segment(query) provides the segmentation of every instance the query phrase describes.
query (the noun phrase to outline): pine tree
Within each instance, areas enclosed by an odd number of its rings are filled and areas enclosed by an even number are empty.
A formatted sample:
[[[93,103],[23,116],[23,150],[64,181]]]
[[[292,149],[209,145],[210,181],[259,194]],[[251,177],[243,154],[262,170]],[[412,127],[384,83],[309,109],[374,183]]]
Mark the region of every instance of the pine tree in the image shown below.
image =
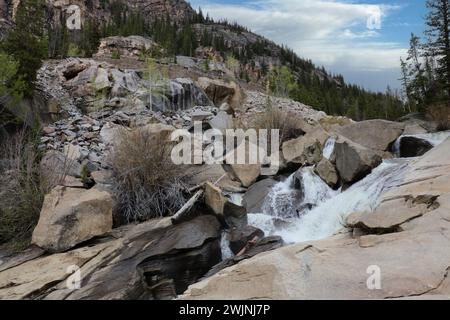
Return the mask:
[[[430,40],[427,46],[428,51],[437,58],[437,64],[436,73],[449,99],[450,95],[450,28],[450,0],[427,0],[426,4],[429,11],[429,13],[426,18],[426,24],[428,28],[426,34]]]
[[[424,107],[426,94],[427,90],[425,72],[422,65],[421,58],[423,54],[421,50],[420,38],[412,33],[410,40],[410,48],[408,51],[408,55],[407,60],[409,63],[408,72],[409,70],[408,76],[412,79],[409,86],[411,95],[414,99],[414,101],[419,111],[423,111]]]
[[[44,0],[22,0],[18,7],[16,15],[16,26],[8,35],[1,45],[2,49],[13,57],[19,64],[17,75],[23,78],[26,83],[25,94],[31,96],[34,86],[34,82],[36,78],[37,71],[41,66],[43,61],[48,55],[48,41],[45,32],[46,28],[45,5]]]
[[[406,99],[406,104],[408,108],[408,111],[411,112],[411,97],[410,86],[410,82],[408,74],[408,66],[406,62],[401,58],[400,57],[401,71],[401,75],[402,75],[400,79],[402,86],[404,95]]]

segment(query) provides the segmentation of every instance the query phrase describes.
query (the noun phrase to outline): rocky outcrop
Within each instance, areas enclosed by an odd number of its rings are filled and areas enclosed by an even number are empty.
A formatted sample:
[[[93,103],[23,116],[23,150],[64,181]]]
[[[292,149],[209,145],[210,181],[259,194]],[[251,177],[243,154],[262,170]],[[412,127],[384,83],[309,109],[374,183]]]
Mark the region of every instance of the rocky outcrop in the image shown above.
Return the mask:
[[[248,242],[253,240],[256,236],[257,241],[264,237],[264,232],[256,227],[250,226],[246,226],[242,228],[235,229],[230,232],[230,248],[234,254],[238,254],[247,244]]]
[[[113,203],[112,196],[106,192],[93,189],[88,190],[73,188],[68,188],[60,186],[55,188],[45,198],[39,221],[33,232],[32,242],[40,247],[52,252],[60,252],[68,250],[78,244],[97,236],[103,235],[112,229],[112,209]]]
[[[139,36],[130,36],[126,37],[116,36],[101,39],[98,51],[95,56],[98,57],[114,57],[114,55],[118,55],[121,58],[125,57],[129,58],[138,59],[145,57],[151,53],[162,52],[161,47],[150,39]]]
[[[339,180],[339,176],[336,169],[332,163],[327,159],[326,158],[322,158],[322,160],[316,165],[315,170],[315,171],[322,179],[324,181],[332,188],[335,188],[338,184]]]
[[[208,278],[212,276],[220,271],[224,269],[232,266],[244,260],[249,259],[259,254],[280,248],[284,245],[282,238],[278,236],[270,236],[264,238],[257,242],[254,246],[250,248],[244,253],[240,255],[236,255],[230,258],[224,260],[213,267],[203,278],[204,279]]]
[[[287,112],[291,112],[295,114],[300,118],[304,119],[309,125],[315,126],[322,119],[327,117],[325,113],[314,109],[306,105],[296,101],[291,100],[291,99],[269,96],[263,93],[256,91],[245,91],[245,97],[241,105],[237,108],[235,110],[236,115],[243,124],[251,124],[254,119],[255,114],[263,113],[266,112],[269,99],[272,106],[275,106],[281,110]]]
[[[323,148],[326,142],[329,137],[329,134],[319,126],[304,135],[296,139],[290,140],[283,143],[282,147],[282,151],[283,157],[287,163],[302,165],[310,165],[317,164],[321,160]]]
[[[404,176],[388,191],[383,194],[380,206],[372,213],[361,213],[352,217],[353,224],[358,223],[365,226],[365,233],[343,233],[328,239],[296,244],[262,254],[219,272],[215,275],[190,287],[182,297],[186,299],[225,299],[231,297],[239,299],[359,299],[450,298],[450,285],[448,274],[450,267],[450,217],[449,158],[445,156],[450,152],[450,139],[419,159],[410,163]],[[379,275],[380,283],[375,279]]]
[[[343,140],[337,141],[335,145],[334,151],[336,162],[336,167],[340,177],[344,183],[349,184],[361,180],[383,161],[380,155],[373,151],[360,145],[346,139]]]
[[[67,252],[32,259],[4,270],[0,271],[0,299],[22,299],[26,298],[43,299],[163,299],[174,298],[186,289],[188,285],[198,280],[213,266],[220,262],[219,230],[220,224],[214,216],[203,216],[173,226],[170,218],[156,219],[139,225],[129,226],[115,232],[98,242],[94,242],[87,246]],[[68,287],[67,283],[72,283],[77,279],[69,279],[70,273],[79,269],[81,276],[80,288]]]
[[[227,103],[231,106],[235,106],[239,105],[242,97],[242,93],[240,88],[234,81],[226,82],[224,80],[216,79],[212,79],[204,77],[200,77],[197,81],[198,86],[203,89],[213,103],[217,106]]]
[[[367,148],[373,149],[377,151],[388,151],[390,147],[403,132],[405,128],[405,124],[382,120],[368,120],[366,121],[358,122],[338,128],[336,131],[341,135]]]
[[[399,137],[398,146],[399,157],[414,157],[421,156],[433,148],[433,146],[430,142],[420,138],[412,136]]]
[[[437,131],[438,124],[436,122],[426,118],[426,115],[422,113],[410,113],[402,117],[397,121],[399,121],[405,124],[405,129],[404,134],[406,135],[413,134],[417,134],[433,132]]]
[[[72,59],[49,61],[39,70],[37,85],[39,89],[44,95],[47,101],[57,101],[61,110],[73,115],[79,110],[91,112],[107,109],[141,112],[150,109],[163,111],[170,110],[183,110],[198,106],[207,106],[212,104],[205,94],[192,80],[184,78],[170,79],[152,74],[152,79],[146,79],[139,70],[122,69],[112,64],[91,59],[71,58]],[[153,69],[153,73],[158,72]]]
[[[261,213],[263,210],[264,200],[267,196],[272,188],[277,182],[271,178],[267,178],[256,183],[252,185],[244,195],[243,199],[243,203],[246,208],[248,213]]]

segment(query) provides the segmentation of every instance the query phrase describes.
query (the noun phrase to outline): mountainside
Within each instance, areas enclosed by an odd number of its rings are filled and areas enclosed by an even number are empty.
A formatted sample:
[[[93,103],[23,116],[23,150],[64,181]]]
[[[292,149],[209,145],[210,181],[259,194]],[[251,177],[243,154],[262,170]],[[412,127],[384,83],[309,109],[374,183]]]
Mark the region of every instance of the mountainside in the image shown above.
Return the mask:
[[[267,91],[267,84],[270,80],[270,90],[272,94],[291,98],[331,114],[348,116],[357,120],[376,118],[396,119],[404,114],[402,103],[395,92],[390,91],[385,94],[377,94],[365,91],[357,86],[346,84],[341,75],[333,75],[322,68],[316,66],[310,61],[301,58],[291,50],[252,32],[245,27],[226,21],[216,21],[196,11],[185,0],[120,0],[56,1],[47,1],[51,21],[49,51],[51,57],[82,56],[89,57],[96,52],[100,38],[119,35],[123,36],[138,35],[150,37],[167,50],[165,56],[186,55],[225,62],[240,80],[257,86],[260,90]],[[79,6],[81,10],[82,29],[77,31],[67,30],[65,22],[69,15],[66,8],[73,4]],[[13,4],[8,0],[2,0],[11,18]]]

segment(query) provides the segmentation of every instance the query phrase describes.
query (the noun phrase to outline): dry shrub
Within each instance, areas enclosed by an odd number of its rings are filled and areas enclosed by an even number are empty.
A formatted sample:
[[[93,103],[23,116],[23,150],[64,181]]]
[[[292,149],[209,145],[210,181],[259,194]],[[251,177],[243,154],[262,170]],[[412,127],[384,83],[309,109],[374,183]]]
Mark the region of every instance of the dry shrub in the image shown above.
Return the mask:
[[[115,145],[110,155],[110,163],[113,169],[113,188],[116,201],[116,206],[114,212],[115,224],[119,225],[136,221],[143,221],[153,218],[172,215],[183,206],[187,199],[185,192],[187,187],[185,170],[184,166],[176,165],[172,162],[170,154],[173,144],[168,142],[167,134],[155,134],[143,129],[129,130],[123,129],[118,132]]]
[[[0,158],[0,244],[6,245],[6,248],[14,251],[21,249],[29,243],[34,227],[37,224],[45,195],[57,184],[64,179],[65,175],[54,173],[51,176],[42,174],[40,167],[41,155],[37,148],[37,139],[40,137],[34,137],[24,131],[20,131],[13,136],[2,142],[0,147],[2,152]]]
[[[305,133],[302,129],[304,122],[299,116],[294,113],[285,111],[278,108],[268,107],[264,113],[257,114],[253,120],[250,125],[252,128],[259,129],[276,129],[280,130],[280,141],[283,142],[288,140],[297,138]]]
[[[446,102],[448,103],[441,103],[432,105],[427,108],[427,117],[437,123],[437,130],[439,131],[443,131],[450,130],[450,103]]]

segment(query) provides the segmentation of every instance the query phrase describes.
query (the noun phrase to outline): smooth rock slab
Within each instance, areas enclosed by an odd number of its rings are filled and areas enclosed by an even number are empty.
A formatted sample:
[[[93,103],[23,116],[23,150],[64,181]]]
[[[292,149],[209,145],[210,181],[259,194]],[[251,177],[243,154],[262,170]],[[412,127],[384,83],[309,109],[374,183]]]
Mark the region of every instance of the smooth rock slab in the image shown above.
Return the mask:
[[[403,132],[406,124],[389,121],[376,119],[378,120],[370,120],[353,123],[339,128],[336,131],[341,135],[365,147],[380,151],[388,151],[389,148]]]
[[[379,242],[361,249],[358,240],[338,239],[293,245],[262,254],[221,271],[212,277],[189,287],[181,298],[188,299],[378,299],[414,296],[430,293],[435,290],[437,294],[450,294],[450,290],[442,292],[440,286],[450,266],[450,237],[450,231],[441,232],[437,231],[431,233],[415,234],[400,234],[377,236]],[[369,275],[367,271],[370,266],[378,266],[381,271],[381,290],[370,290],[367,285]]]

